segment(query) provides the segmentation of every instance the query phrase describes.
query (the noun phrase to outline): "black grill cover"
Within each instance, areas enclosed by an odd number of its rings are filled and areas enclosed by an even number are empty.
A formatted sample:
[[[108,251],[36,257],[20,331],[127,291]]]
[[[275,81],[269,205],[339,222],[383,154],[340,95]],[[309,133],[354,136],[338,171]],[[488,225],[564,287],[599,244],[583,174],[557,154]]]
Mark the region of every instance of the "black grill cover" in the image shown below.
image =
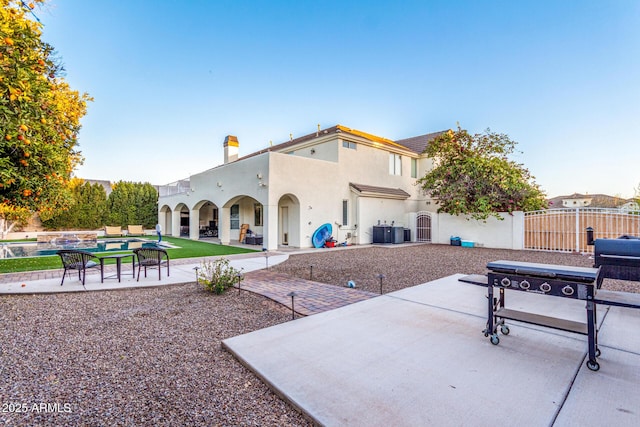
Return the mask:
[[[500,273],[540,277],[563,280],[590,283],[594,282],[597,278],[599,270],[594,268],[578,267],[525,262],[500,260],[487,263],[487,268],[493,272]]]

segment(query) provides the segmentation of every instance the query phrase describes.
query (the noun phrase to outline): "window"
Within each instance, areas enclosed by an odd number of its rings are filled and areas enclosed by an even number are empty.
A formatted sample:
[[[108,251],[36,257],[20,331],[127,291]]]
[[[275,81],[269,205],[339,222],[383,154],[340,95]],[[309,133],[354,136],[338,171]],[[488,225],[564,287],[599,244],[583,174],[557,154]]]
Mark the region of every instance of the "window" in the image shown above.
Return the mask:
[[[255,203],[254,206],[254,225],[257,226],[263,226],[263,205],[259,204],[260,203]]]
[[[344,148],[353,149],[355,150],[356,148],[356,143],[354,142],[343,140],[342,143],[342,145]]]
[[[413,158],[411,160],[411,177],[413,178],[417,178],[417,159]]]
[[[239,204],[235,204],[231,206],[230,213],[230,228],[233,229],[239,229],[240,227]]]
[[[389,171],[390,175],[402,175],[401,167],[402,163],[402,158],[399,154],[390,153],[389,158]]]
[[[342,225],[344,226],[348,225],[348,200],[343,200],[342,203]]]

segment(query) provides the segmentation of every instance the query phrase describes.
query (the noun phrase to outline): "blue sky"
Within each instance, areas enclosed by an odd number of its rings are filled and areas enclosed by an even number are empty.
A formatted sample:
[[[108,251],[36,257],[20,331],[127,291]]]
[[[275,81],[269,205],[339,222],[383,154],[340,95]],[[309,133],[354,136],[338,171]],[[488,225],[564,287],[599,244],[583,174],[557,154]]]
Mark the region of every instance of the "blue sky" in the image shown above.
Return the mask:
[[[86,159],[75,175],[85,178],[140,181],[165,184],[221,164],[224,135],[238,135],[241,156],[294,137],[339,124],[395,140],[460,126],[474,133],[487,129],[510,135],[522,153],[513,158],[527,167],[550,197],[576,192],[631,197],[640,183],[640,5],[637,0],[489,1],[189,1],[138,0],[122,1],[53,0],[35,11],[45,25],[43,38],[55,47],[66,68],[66,77],[73,88],[93,96],[80,136],[80,147]]]

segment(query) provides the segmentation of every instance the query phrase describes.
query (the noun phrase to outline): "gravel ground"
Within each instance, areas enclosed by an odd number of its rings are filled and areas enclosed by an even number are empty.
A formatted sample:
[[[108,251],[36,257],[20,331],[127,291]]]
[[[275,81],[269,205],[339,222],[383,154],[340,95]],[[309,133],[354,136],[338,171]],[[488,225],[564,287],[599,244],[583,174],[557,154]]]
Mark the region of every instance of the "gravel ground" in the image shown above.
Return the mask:
[[[383,273],[383,293],[389,292],[416,285],[457,273],[470,274],[487,274],[486,264],[491,261],[508,260],[587,267],[593,267],[593,259],[588,255],[565,253],[534,251],[519,251],[481,248],[465,248],[447,245],[424,244],[420,245],[350,247],[343,249],[329,249],[319,252],[303,254],[293,254],[286,262],[273,267],[273,270],[306,279],[310,277],[310,266],[313,266],[313,280],[334,285],[345,286],[350,279],[356,283],[356,288],[377,293],[381,290],[378,275]],[[605,279],[602,288],[612,290],[631,292],[640,292],[640,283]]]
[[[186,425],[301,426],[309,423],[221,347],[221,341],[226,338],[288,321],[290,314],[284,307],[255,294],[231,292],[219,297],[206,293],[197,285],[193,283],[158,288],[48,295],[0,296],[0,425]],[[593,261],[585,255],[454,247],[446,245],[402,246],[345,248],[306,254],[292,254],[289,260],[271,269],[307,279],[313,264],[313,280],[342,286],[353,279],[358,289],[379,292],[378,274],[384,274],[383,291],[388,292],[457,273],[485,273],[486,262],[502,259],[591,267]],[[604,288],[640,293],[639,283],[605,280]],[[26,413],[15,413],[16,408],[27,409]]]
[[[125,425],[187,425],[300,426],[310,424],[220,346],[223,339],[291,320],[290,313],[278,304],[255,294],[230,292],[220,297],[207,293],[194,283],[157,288],[50,295],[0,296],[0,425],[82,425],[86,426]],[[25,405],[26,413],[15,413],[16,405]]]

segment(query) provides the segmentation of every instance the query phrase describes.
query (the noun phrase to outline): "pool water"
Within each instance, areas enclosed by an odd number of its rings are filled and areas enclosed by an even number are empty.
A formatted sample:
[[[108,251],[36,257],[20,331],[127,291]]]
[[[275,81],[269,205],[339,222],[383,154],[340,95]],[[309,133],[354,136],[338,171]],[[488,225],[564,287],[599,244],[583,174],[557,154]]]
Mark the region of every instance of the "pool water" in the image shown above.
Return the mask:
[[[56,243],[27,243],[23,242],[7,243],[0,243],[0,259],[7,258],[14,258],[44,256],[55,255],[57,250],[64,249],[77,249],[92,252],[96,252],[125,251],[143,247],[157,247],[156,243],[148,240],[140,239],[111,239],[107,240],[89,240],[67,241]]]

